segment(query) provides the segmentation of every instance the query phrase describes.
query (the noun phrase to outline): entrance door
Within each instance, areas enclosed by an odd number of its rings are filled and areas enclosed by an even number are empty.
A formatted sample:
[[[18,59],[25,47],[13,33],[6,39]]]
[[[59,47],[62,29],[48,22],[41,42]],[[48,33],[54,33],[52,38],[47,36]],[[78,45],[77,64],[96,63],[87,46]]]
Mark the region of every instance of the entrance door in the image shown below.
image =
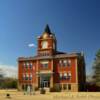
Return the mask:
[[[42,76],[40,80],[40,87],[42,88],[51,86],[50,85],[50,78],[46,76]]]

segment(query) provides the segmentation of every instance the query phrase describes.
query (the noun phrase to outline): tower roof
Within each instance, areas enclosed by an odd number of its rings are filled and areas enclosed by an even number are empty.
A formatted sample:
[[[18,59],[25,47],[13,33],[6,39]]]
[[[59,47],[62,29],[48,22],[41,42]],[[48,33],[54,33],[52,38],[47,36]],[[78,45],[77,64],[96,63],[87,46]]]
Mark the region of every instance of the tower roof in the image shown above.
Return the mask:
[[[44,32],[51,34],[51,31],[48,24],[47,24],[44,30]]]
[[[51,36],[55,39],[56,39],[55,34],[51,32],[50,28],[48,24],[46,24],[44,31],[42,35],[46,34],[45,33],[49,35],[50,36]]]

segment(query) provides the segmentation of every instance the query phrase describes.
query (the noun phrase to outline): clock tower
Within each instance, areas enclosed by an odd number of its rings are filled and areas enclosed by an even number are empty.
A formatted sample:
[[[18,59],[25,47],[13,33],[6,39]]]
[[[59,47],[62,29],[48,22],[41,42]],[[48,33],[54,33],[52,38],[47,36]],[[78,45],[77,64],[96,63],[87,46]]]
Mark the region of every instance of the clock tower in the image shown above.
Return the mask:
[[[43,36],[39,36],[38,39],[38,46],[37,50],[38,56],[45,56],[54,55],[56,52],[56,47],[57,49],[56,45],[57,47],[56,41],[57,43],[55,35],[52,33],[51,32],[51,31],[48,25],[46,25],[46,26],[42,35]]]

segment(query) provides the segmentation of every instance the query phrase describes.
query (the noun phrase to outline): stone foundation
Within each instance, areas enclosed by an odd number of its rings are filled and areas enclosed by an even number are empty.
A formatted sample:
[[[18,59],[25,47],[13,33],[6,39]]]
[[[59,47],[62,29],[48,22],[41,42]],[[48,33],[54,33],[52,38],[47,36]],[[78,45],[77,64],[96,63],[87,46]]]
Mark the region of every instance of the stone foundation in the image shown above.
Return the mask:
[[[65,83],[59,83],[61,84],[57,83],[53,86],[57,85],[56,86],[58,85],[61,89],[61,91],[74,92],[78,92],[78,88],[79,88],[78,84],[74,83],[67,84]],[[69,86],[70,84],[70,90],[69,88],[68,84]]]
[[[78,84],[75,83],[67,84],[66,83],[61,83],[61,84],[57,83],[53,85],[53,84],[50,85],[50,88],[52,88],[52,87],[59,87],[61,89],[61,91],[65,91],[65,92],[78,92],[79,91],[79,87]],[[22,87],[23,84],[18,84],[18,90],[23,91],[23,88]],[[38,88],[38,84],[32,84],[32,89],[37,89]],[[25,85],[25,84],[24,84]]]

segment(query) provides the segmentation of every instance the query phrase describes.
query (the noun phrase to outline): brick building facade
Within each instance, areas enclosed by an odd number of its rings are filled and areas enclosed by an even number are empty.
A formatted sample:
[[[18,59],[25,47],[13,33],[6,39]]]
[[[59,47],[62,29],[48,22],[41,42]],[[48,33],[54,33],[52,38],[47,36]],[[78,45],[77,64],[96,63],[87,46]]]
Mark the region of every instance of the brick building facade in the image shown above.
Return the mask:
[[[18,86],[19,90],[23,90],[27,89],[28,85],[31,89],[36,88],[53,88],[57,86],[60,87],[61,91],[84,91],[85,89],[85,77],[86,79],[85,70],[85,66],[84,55],[81,53],[66,53],[57,51],[57,41],[55,35],[50,30],[49,26],[47,25],[42,35],[37,38],[38,44],[37,48],[37,52],[36,56],[28,57],[19,57],[18,60]]]

